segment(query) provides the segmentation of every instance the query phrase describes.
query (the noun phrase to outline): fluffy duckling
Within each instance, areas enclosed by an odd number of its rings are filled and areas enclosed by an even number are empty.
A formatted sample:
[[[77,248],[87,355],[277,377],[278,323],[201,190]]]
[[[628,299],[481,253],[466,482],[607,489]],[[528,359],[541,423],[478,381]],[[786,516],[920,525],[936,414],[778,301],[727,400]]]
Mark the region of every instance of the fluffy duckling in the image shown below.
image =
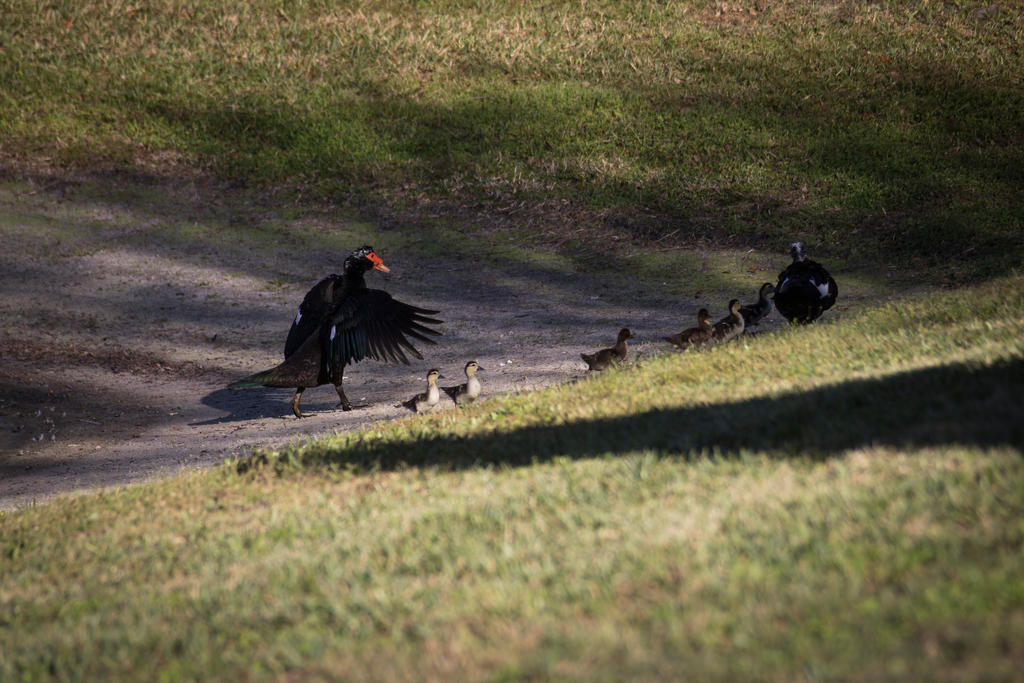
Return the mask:
[[[745,330],[757,325],[772,311],[772,302],[767,295],[775,291],[775,287],[770,283],[766,282],[760,287],[758,301],[753,303],[744,305],[740,307],[740,315],[743,317]]]
[[[688,328],[677,334],[664,337],[665,340],[680,348],[686,348],[703,344],[711,340],[712,336],[713,327],[710,321],[710,313],[706,308],[702,308],[698,311],[697,318],[698,326]]]
[[[617,341],[614,346],[597,351],[592,354],[587,354],[581,353],[581,358],[587,363],[589,371],[597,371],[604,370],[612,365],[616,365],[625,359],[627,352],[627,348],[626,341],[634,337],[628,328],[622,328],[618,334]]]
[[[467,380],[465,383],[455,386],[449,387],[442,387],[443,390],[456,404],[461,405],[474,402],[479,396],[481,392],[481,384],[476,375],[477,370],[484,370],[475,360],[471,360],[465,366],[464,370]]]
[[[712,338],[714,342],[723,343],[731,339],[744,331],[744,320],[740,312],[740,300],[734,299],[729,302],[729,308],[730,314],[715,323],[712,333]]]
[[[432,411],[439,407],[440,392],[436,382],[439,377],[444,377],[439,373],[439,369],[430,369],[427,375],[427,390],[414,396],[406,401],[399,404],[417,413],[423,413]]]

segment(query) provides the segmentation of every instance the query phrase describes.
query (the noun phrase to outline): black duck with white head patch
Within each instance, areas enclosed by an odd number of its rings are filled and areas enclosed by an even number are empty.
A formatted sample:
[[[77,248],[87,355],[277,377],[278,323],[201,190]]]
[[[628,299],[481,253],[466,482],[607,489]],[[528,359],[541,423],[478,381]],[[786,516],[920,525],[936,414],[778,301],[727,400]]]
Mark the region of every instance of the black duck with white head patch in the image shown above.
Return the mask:
[[[437,368],[428,371],[427,378],[427,390],[414,396],[408,400],[399,404],[417,413],[431,412],[440,406],[440,393],[439,388],[436,383],[438,378],[443,377]]]
[[[457,386],[447,387],[442,387],[443,391],[458,405],[468,404],[474,402],[480,395],[482,388],[479,378],[476,377],[476,373],[485,369],[480,367],[477,361],[471,360],[465,366],[464,370],[467,380],[466,382]]]
[[[729,315],[716,322],[713,327],[712,336],[713,341],[723,343],[743,332],[744,328],[744,321],[742,316],[739,311],[740,307],[740,300],[734,299],[729,302]]]
[[[634,337],[628,328],[622,328],[618,334],[617,341],[614,346],[597,351],[592,354],[581,353],[581,358],[587,363],[589,371],[597,371],[604,370],[613,365],[616,365],[624,360],[627,354],[627,348],[626,341]]]
[[[807,258],[800,241],[791,245],[792,263],[780,273],[774,297],[775,306],[781,315],[791,322],[805,324],[813,322],[835,303],[838,292],[836,282],[822,265]]]
[[[753,303],[741,306],[739,311],[744,320],[745,330],[757,325],[771,312],[772,306],[772,300],[767,296],[775,291],[775,287],[770,283],[765,282],[760,288],[758,301]]]
[[[706,343],[711,340],[713,327],[710,321],[710,316],[709,312],[706,308],[702,308],[698,311],[697,318],[698,324],[694,327],[689,328],[677,334],[671,335],[663,338],[675,346],[684,349]]]
[[[428,326],[442,323],[432,317],[437,311],[423,309],[395,300],[385,291],[366,288],[364,275],[369,269],[390,272],[370,246],[365,246],[351,253],[345,260],[342,275],[332,275],[320,281],[305,296],[287,337],[284,362],[273,368],[250,376],[229,385],[233,388],[260,386],[297,388],[292,403],[293,413],[298,417],[305,417],[298,406],[305,388],[331,383],[336,388],[343,411],[353,407],[343,391],[343,374],[345,366],[368,357],[376,360],[409,364],[406,352],[418,359],[423,359],[409,338],[432,344],[436,343],[426,335],[440,335]]]

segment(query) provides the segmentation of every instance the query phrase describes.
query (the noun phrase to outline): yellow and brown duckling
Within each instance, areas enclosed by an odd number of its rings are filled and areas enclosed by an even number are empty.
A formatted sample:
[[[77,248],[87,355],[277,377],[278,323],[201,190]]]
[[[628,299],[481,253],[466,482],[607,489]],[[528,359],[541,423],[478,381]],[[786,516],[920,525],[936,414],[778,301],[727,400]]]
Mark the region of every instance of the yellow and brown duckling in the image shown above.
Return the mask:
[[[723,343],[743,332],[744,328],[744,320],[740,312],[740,301],[737,299],[732,299],[729,304],[729,315],[716,322],[713,327],[712,336],[713,341],[719,343]]]
[[[614,346],[597,351],[592,354],[581,353],[581,358],[587,363],[589,371],[597,371],[604,370],[613,365],[616,365],[624,360],[627,354],[627,348],[626,341],[634,337],[628,328],[622,328],[618,334],[617,341]]]
[[[744,305],[740,307],[740,314],[743,318],[744,322],[744,329],[748,331],[752,327],[757,325],[772,311],[772,301],[768,298],[768,294],[773,293],[776,289],[770,282],[763,283],[759,291],[759,297],[757,301],[753,303]]]
[[[476,376],[477,371],[484,370],[475,360],[471,360],[465,366],[464,370],[467,380],[465,383],[456,386],[448,387],[442,387],[443,391],[458,405],[462,405],[474,402],[479,397],[482,388],[479,380]]]
[[[423,413],[433,411],[440,407],[440,393],[439,388],[436,383],[438,378],[444,377],[440,373],[438,369],[434,368],[429,370],[426,377],[427,383],[427,390],[399,404],[417,413]]]
[[[711,340],[712,336],[713,327],[710,321],[710,313],[706,308],[702,308],[698,311],[697,318],[698,326],[688,328],[677,334],[664,337],[664,339],[677,347],[685,349],[689,347],[704,344]]]

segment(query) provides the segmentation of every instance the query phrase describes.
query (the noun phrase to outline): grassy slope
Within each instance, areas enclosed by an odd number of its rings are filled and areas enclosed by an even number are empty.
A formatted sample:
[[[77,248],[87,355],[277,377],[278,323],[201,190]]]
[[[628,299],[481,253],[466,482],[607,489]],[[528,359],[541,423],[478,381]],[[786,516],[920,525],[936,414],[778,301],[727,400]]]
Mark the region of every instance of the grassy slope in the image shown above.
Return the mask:
[[[461,411],[404,420],[368,432],[254,457],[217,471],[24,510],[0,520],[0,678],[134,675],[231,678],[288,672],[355,679],[458,677],[674,678],[682,672],[697,678],[1011,678],[1024,658],[1024,460],[1021,397],[1024,385],[1024,279],[1018,276],[962,292],[917,297],[832,324],[759,336],[705,353],[676,354],[579,384],[497,399]]]
[[[894,304],[841,323],[766,335],[703,354],[678,355],[597,379],[249,459],[234,467],[0,516],[0,678],[240,677],[287,672],[348,678],[427,677],[730,678],[1012,678],[1024,660],[1024,471],[1021,411],[1024,279],[1013,274],[986,284]],[[480,209],[484,228],[497,216],[569,249],[606,249],[579,236],[615,234],[625,244],[690,245],[697,241],[776,247],[800,236],[828,255],[955,283],[1006,275],[1020,264],[1024,112],[1021,6],[1016,2],[731,2],[457,3],[177,2],[0,2],[0,151],[6,160],[168,172],[185,165],[338,202],[384,202],[429,214],[439,205]],[[691,257],[659,254],[659,269]]]
[[[633,239],[664,239],[660,246],[704,237],[777,248],[797,236],[840,256],[926,270],[953,281],[1008,272],[1020,254],[1024,115],[1024,15],[1018,2],[703,2],[629,3],[355,2],[336,7],[314,2],[179,2],[49,2],[45,6],[0,1],[0,120],[6,157],[51,157],[56,163],[171,169],[175,160],[208,166],[215,173],[289,186],[342,201],[386,201],[392,205],[449,202],[493,212],[515,211],[518,221],[543,228],[569,221],[597,230],[606,225]]]

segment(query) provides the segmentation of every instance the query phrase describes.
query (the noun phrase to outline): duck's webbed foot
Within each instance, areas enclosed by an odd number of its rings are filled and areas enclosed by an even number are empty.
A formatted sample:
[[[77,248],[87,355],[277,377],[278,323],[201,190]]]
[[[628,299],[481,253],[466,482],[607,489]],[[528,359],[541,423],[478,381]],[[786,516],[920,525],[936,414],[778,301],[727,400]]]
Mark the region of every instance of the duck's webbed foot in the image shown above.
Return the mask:
[[[350,411],[354,408],[345,394],[341,384],[339,382],[335,387],[339,396],[340,401],[337,407],[341,407],[343,411]]]
[[[301,412],[299,406],[302,394],[303,394],[304,388],[299,388],[296,393],[291,403],[293,412],[297,418],[309,417],[311,414]]]

